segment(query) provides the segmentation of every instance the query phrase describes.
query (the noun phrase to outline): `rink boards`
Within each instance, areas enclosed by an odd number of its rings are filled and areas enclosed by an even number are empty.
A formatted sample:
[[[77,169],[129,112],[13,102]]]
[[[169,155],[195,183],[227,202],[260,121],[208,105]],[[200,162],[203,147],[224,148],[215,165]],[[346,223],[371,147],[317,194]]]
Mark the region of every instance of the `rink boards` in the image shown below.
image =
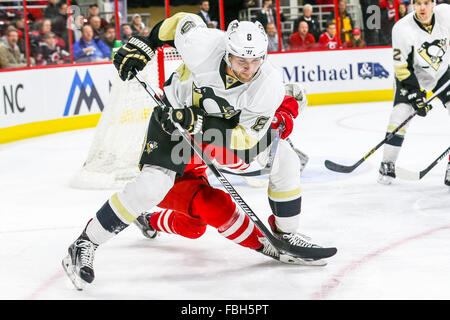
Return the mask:
[[[98,64],[43,68],[38,68],[0,72],[0,79],[2,99],[0,101],[0,144],[18,140],[58,132],[93,127],[97,124],[102,110],[106,107],[112,81],[117,74],[111,62]],[[298,82],[305,86],[310,105],[317,105],[392,100],[393,70],[391,59],[392,48],[373,49],[299,52],[289,52],[269,55],[269,59],[279,70],[285,82]],[[165,70],[166,77],[172,70],[178,65],[172,64]]]

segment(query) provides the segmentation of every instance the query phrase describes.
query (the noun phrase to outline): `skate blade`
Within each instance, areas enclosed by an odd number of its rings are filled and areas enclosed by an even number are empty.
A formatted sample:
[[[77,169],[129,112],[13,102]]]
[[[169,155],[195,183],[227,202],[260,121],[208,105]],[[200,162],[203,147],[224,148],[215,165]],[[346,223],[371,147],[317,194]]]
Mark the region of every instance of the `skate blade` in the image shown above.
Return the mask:
[[[280,254],[280,261],[284,263],[291,264],[301,265],[306,266],[323,266],[328,265],[326,261],[322,259],[314,260],[309,260],[284,254]]]
[[[78,276],[75,271],[73,267],[70,255],[67,255],[62,261],[62,265],[64,270],[71,281],[72,283],[78,291],[82,291],[85,287],[87,283]]]

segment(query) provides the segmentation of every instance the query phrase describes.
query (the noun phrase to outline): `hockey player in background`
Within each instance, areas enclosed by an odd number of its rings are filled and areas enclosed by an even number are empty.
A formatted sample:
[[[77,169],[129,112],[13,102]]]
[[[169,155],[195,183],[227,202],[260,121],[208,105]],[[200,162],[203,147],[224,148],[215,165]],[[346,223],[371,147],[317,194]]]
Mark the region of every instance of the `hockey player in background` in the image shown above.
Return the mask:
[[[151,117],[140,161],[140,173],[134,180],[126,184],[123,190],[112,195],[88,223],[82,233],[68,249],[68,254],[63,260],[63,267],[78,290],[94,280],[93,260],[96,249],[135,221],[137,217],[163,202],[171,189],[180,192],[181,196],[169,204],[175,209],[188,210],[194,219],[201,217],[202,221],[226,234],[233,233],[240,222],[247,226],[239,236],[246,239],[241,244],[281,261],[277,251],[261,234],[250,219],[235,207],[229,194],[218,189],[210,188],[196,171],[200,169],[190,146],[175,131],[174,121],[178,123],[195,138],[200,138],[203,147],[210,145],[227,148],[247,163],[269,148],[276,134],[270,126],[275,114],[279,122],[289,127],[290,110],[278,110],[285,96],[285,89],[279,73],[267,60],[267,37],[261,23],[232,21],[225,33],[217,29],[207,28],[201,18],[194,14],[178,13],[156,24],[148,37],[134,36],[115,54],[114,63],[122,80],[132,79],[134,71],[143,69],[152,58],[157,47],[167,44],[176,47],[184,62],[165,83],[163,99],[166,105],[162,107],[155,107]],[[336,254],[335,248],[322,248],[310,242],[297,232],[301,207],[300,162],[295,152],[285,140],[279,139],[277,155],[283,162],[271,176],[268,196],[273,213],[270,222],[274,235],[288,246],[317,251],[320,258],[307,259],[293,256],[283,262],[298,264],[325,264],[322,259]]]
[[[450,79],[449,59],[450,21],[450,5],[444,4],[436,6],[432,0],[414,0],[414,10],[396,23],[392,31],[393,55],[395,74],[395,88],[394,107],[390,116],[387,134],[395,129],[409,116],[416,110],[419,116],[425,117],[432,108],[432,103],[426,104],[427,92],[436,90]],[[385,144],[382,162],[379,171],[378,183],[390,184],[395,177],[395,163],[398,157],[409,122],[400,130]],[[435,100],[440,100],[450,113],[450,88],[446,88]],[[445,177],[445,184],[450,186],[450,158]],[[440,101],[433,101],[434,106]]]

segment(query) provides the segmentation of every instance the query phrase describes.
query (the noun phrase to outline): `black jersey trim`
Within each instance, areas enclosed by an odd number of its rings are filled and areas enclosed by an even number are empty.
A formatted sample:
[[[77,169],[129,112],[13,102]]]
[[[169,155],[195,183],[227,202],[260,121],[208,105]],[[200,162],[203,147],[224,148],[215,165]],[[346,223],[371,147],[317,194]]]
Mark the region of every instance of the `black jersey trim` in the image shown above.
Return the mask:
[[[434,28],[435,22],[435,15],[433,12],[431,23],[431,28],[429,32],[426,27],[423,26],[421,22],[417,19],[416,15],[414,12],[413,18],[416,23],[419,27],[421,29],[427,33],[427,34],[431,34]]]
[[[226,71],[226,67],[227,65],[224,59],[226,58],[224,57],[221,61],[219,69],[219,73],[222,80],[225,88],[226,90],[230,89],[235,88],[243,84],[242,82],[235,78],[228,75]],[[229,83],[228,81],[231,81],[229,79],[237,80],[233,83]]]

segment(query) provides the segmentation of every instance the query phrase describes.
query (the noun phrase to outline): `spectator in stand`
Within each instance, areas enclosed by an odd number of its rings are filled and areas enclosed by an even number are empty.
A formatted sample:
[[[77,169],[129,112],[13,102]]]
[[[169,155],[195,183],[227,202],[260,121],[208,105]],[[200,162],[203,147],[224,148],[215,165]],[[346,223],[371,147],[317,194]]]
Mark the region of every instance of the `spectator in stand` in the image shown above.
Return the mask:
[[[97,40],[94,39],[94,32],[91,26],[87,24],[82,27],[82,37],[79,41],[75,42],[73,46],[73,50],[74,60],[77,62],[90,62],[109,61],[111,53],[111,49],[99,39]]]
[[[264,0],[263,3],[263,7],[256,14],[256,18],[253,20],[259,21],[266,29],[266,27],[268,23],[272,23],[276,24],[277,18],[277,12],[273,7],[273,1],[271,0]],[[284,15],[280,14],[280,19],[281,21],[285,21]]]
[[[125,44],[126,44],[131,37],[133,36],[133,32],[130,24],[126,23],[125,23],[121,25],[121,39],[124,45]]]
[[[52,23],[51,19],[47,18],[45,18],[38,24],[40,28],[36,31],[32,31],[31,34],[32,40],[35,45],[36,43],[36,47],[32,47],[31,50],[33,54],[33,49],[37,49],[39,42],[40,42],[42,41],[42,37],[47,33],[52,31]],[[58,45],[62,48],[66,49],[66,44],[63,39],[57,36],[56,35],[56,39],[57,45]]]
[[[344,43],[344,47],[354,48],[357,47],[366,47],[366,43],[365,42],[362,38],[361,30],[357,28],[354,28],[352,31],[352,36],[350,41]]]
[[[100,39],[103,34],[104,30],[101,23],[101,18],[98,16],[92,16],[89,21],[89,23],[93,30],[94,34],[94,39],[98,40],[99,39]]]
[[[200,1],[200,11],[197,13],[202,19],[209,28],[216,28],[217,26],[217,21],[213,21],[209,15],[210,5],[208,0],[202,0],[204,1]]]
[[[49,4],[48,5],[43,12],[44,18],[48,18],[52,19],[53,18],[57,15],[58,11],[58,3],[61,1],[59,0],[48,0]]]
[[[296,27],[298,30],[299,23],[302,21],[306,21],[308,24],[309,31],[314,37],[317,42],[321,34],[320,27],[320,25],[317,19],[312,16],[313,8],[311,4],[305,4],[303,8],[303,15],[294,22],[294,28],[293,32],[297,32]]]
[[[132,16],[131,27],[133,31],[133,35],[137,35],[145,28],[145,24],[142,22],[142,18],[141,15],[136,13]]]
[[[319,48],[324,49],[330,49],[330,50],[339,48],[341,47],[341,43],[338,39],[336,33],[336,24],[333,22],[329,22],[327,26],[326,31],[320,36],[319,41]]]
[[[55,37],[55,33],[51,32],[45,34],[42,39],[43,41],[39,43],[39,49],[35,59],[37,65],[47,65],[62,64],[69,61],[70,54],[57,45]]]
[[[51,18],[52,22],[52,31],[58,36],[65,39],[66,43],[68,41],[67,36],[67,17],[68,19],[67,10],[67,3],[63,2],[60,2],[57,4],[58,12]]]
[[[353,27],[353,22],[351,18],[347,12],[347,3],[343,0],[339,0],[338,3],[339,24],[340,36],[341,41],[345,43],[351,40],[351,36]],[[336,23],[336,19],[334,17],[334,13],[333,11],[332,18],[332,22]]]
[[[400,3],[398,7],[398,13],[399,17],[398,18],[400,19],[404,17],[408,12],[407,11],[407,5],[404,3]]]
[[[79,41],[81,38],[81,29],[86,22],[87,24],[87,19],[82,15],[78,15],[74,17],[72,27],[72,41],[73,43]]]
[[[25,18],[23,14],[18,14],[15,19],[14,23],[14,27],[15,27],[19,34],[19,38],[24,39],[25,25]]]
[[[25,31],[25,19],[24,15],[20,14],[16,16],[16,19],[13,26],[17,31],[19,36],[18,45],[21,52],[25,52],[25,39],[24,35]]]
[[[314,36],[310,33],[309,32],[309,27],[307,22],[305,21],[301,21],[298,27],[298,31],[291,35],[289,43],[289,50],[309,50],[315,47],[315,40]]]
[[[104,43],[112,50],[114,47],[114,43],[116,39],[116,31],[115,26],[110,24],[110,25],[107,26],[104,33],[101,38]]]
[[[268,38],[268,52],[274,52],[279,51],[279,42],[276,25],[273,23],[268,23],[266,27],[266,31]],[[284,47],[282,43],[282,47],[281,50],[284,50]]]
[[[99,14],[99,9],[97,4],[91,4],[88,9],[87,19],[89,24],[90,22],[91,17],[97,16],[100,17]],[[103,18],[100,18],[101,22],[101,27],[102,29],[106,27],[109,24],[107,20]]]
[[[18,31],[14,28],[9,28],[6,32],[5,36],[6,42],[0,42],[0,69],[18,68],[26,66],[24,55],[21,53],[17,43],[19,39]]]
[[[396,9],[401,2],[401,0],[380,0],[379,4],[381,11],[381,35],[380,39],[382,45],[392,45],[392,28],[396,21]]]

